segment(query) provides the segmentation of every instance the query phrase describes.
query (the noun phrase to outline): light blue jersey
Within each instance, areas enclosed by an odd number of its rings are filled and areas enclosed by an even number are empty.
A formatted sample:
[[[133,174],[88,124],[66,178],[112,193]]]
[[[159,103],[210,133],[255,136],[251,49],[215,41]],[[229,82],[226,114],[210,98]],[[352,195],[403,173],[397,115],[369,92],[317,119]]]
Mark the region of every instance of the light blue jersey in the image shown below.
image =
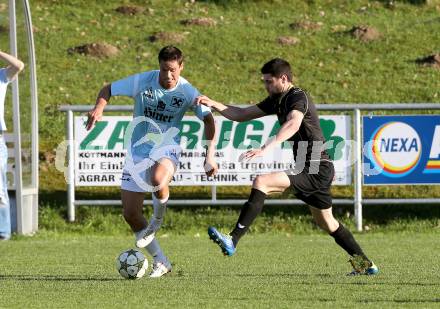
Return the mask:
[[[180,130],[181,121],[186,111],[189,109],[193,110],[199,119],[203,120],[204,117],[211,112],[208,107],[200,105],[194,105],[194,100],[199,94],[198,90],[194,87],[184,78],[180,77],[176,86],[172,89],[165,89],[159,83],[159,70],[155,70],[133,75],[115,82],[111,83],[111,96],[128,96],[133,98],[135,102],[133,117],[146,116],[150,121],[143,121],[136,126],[133,133],[131,141],[132,149],[132,155],[143,158],[148,156],[155,142],[151,140],[135,147],[136,143],[144,139],[148,135],[159,133],[165,133],[173,128]],[[180,145],[180,133],[170,141]]]

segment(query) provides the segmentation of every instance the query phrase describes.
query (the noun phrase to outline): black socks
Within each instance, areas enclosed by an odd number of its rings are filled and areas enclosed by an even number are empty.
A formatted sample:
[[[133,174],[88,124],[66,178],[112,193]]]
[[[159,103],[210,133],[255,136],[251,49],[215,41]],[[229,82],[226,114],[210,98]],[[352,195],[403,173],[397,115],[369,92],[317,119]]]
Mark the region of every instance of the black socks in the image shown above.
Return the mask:
[[[347,229],[340,223],[339,222],[339,226],[337,230],[330,234],[335,240],[336,243],[341,247],[351,256],[358,255],[363,257],[369,261],[368,259],[354,238],[351,232]]]
[[[235,246],[236,246],[240,238],[248,231],[249,227],[257,216],[261,213],[264,203],[265,199],[267,195],[263,192],[257,189],[252,188],[248,202],[245,203],[241,210],[241,212],[236,225],[232,232],[229,234],[232,236],[232,240]]]

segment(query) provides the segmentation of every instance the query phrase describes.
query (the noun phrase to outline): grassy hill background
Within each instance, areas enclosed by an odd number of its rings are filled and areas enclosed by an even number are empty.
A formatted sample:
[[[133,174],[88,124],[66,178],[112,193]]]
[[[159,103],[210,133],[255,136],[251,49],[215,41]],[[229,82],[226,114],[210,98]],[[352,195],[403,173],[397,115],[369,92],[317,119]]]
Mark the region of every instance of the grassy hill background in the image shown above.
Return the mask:
[[[184,76],[204,93],[223,102],[244,103],[258,102],[266,95],[260,81],[259,70],[262,64],[273,57],[284,57],[291,63],[298,85],[308,90],[317,103],[332,103],[355,102],[370,103],[395,102],[440,102],[440,70],[420,66],[415,63],[416,59],[440,52],[438,36],[440,28],[440,3],[435,1],[430,4],[414,5],[409,2],[394,1],[393,9],[385,1],[149,1],[71,1],[40,0],[31,2],[34,21],[38,66],[41,123],[40,128],[42,145],[55,146],[64,136],[64,119],[58,108],[60,104],[93,104],[97,94],[102,85],[134,73],[157,68],[157,52],[166,44],[177,44],[187,56]],[[67,52],[70,48],[90,43],[103,43],[114,45],[119,51],[115,57],[99,58]],[[364,42],[353,37],[347,31],[359,25],[374,27],[381,34],[377,40]],[[185,25],[181,22],[193,18],[211,18],[215,25],[209,26]],[[122,5],[142,8],[142,12],[131,16],[115,11]],[[290,24],[305,21],[320,26],[316,29],[292,28]],[[291,45],[278,44],[279,37],[296,37],[299,43]],[[160,32],[168,34],[160,36],[154,43],[150,37]],[[113,100],[114,104],[131,104],[130,100]]]
[[[203,93],[225,103],[248,104],[259,102],[265,95],[259,71],[262,64],[273,57],[286,58],[292,65],[297,85],[308,90],[316,103],[440,102],[440,69],[419,64],[417,60],[440,52],[440,1],[345,1],[315,0],[221,1],[127,1],[33,0],[31,4],[37,55],[40,125],[42,202],[46,204],[65,197],[65,183],[62,175],[55,170],[53,162],[53,150],[65,137],[65,117],[58,109],[61,104],[93,104],[98,91],[104,84],[138,72],[157,68],[157,53],[163,45],[174,44],[182,49],[186,57],[184,76]],[[408,187],[397,186],[365,188],[366,197],[440,196],[438,187],[428,186]],[[0,49],[9,50],[7,31],[7,6],[3,4],[0,8]],[[79,53],[83,44],[109,43],[117,49],[100,50],[96,56]],[[88,191],[79,191],[79,195],[117,196],[117,188]],[[240,196],[248,192],[248,188],[225,188],[220,190],[220,196]],[[336,197],[352,197],[352,187],[339,187],[333,190]],[[133,104],[129,99],[112,99],[112,104]],[[182,196],[190,194],[187,189],[173,188],[176,194]],[[362,37],[362,29],[351,31],[360,26],[368,27],[367,37]],[[209,194],[207,188],[196,188],[196,194]],[[113,56],[99,58],[101,52],[116,52]]]

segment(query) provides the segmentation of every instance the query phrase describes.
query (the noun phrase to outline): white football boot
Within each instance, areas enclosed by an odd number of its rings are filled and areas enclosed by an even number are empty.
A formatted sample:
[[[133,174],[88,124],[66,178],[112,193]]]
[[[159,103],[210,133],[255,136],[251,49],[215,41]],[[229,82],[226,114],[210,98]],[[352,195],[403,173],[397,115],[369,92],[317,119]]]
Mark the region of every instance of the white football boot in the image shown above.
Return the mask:
[[[151,278],[157,278],[161,277],[170,272],[171,272],[172,268],[171,263],[170,263],[167,258],[165,261],[154,261],[153,264],[152,270],[149,276]]]
[[[137,248],[144,248],[150,244],[154,238],[156,233],[159,229],[163,221],[163,218],[159,219],[153,217],[150,221],[149,225],[144,229],[138,233],[137,232],[135,244]]]

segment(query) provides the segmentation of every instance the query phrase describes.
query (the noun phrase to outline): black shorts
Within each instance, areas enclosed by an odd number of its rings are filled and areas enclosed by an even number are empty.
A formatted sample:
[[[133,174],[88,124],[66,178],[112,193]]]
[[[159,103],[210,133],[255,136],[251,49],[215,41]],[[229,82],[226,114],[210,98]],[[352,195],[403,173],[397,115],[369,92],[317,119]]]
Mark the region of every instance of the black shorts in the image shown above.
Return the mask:
[[[332,161],[320,161],[319,170],[318,174],[310,174],[308,168],[304,168],[302,172],[295,174],[290,171],[286,171],[287,176],[289,177],[290,183],[296,197],[311,206],[320,209],[327,209],[332,207],[332,199],[330,191],[330,187],[335,173]]]

